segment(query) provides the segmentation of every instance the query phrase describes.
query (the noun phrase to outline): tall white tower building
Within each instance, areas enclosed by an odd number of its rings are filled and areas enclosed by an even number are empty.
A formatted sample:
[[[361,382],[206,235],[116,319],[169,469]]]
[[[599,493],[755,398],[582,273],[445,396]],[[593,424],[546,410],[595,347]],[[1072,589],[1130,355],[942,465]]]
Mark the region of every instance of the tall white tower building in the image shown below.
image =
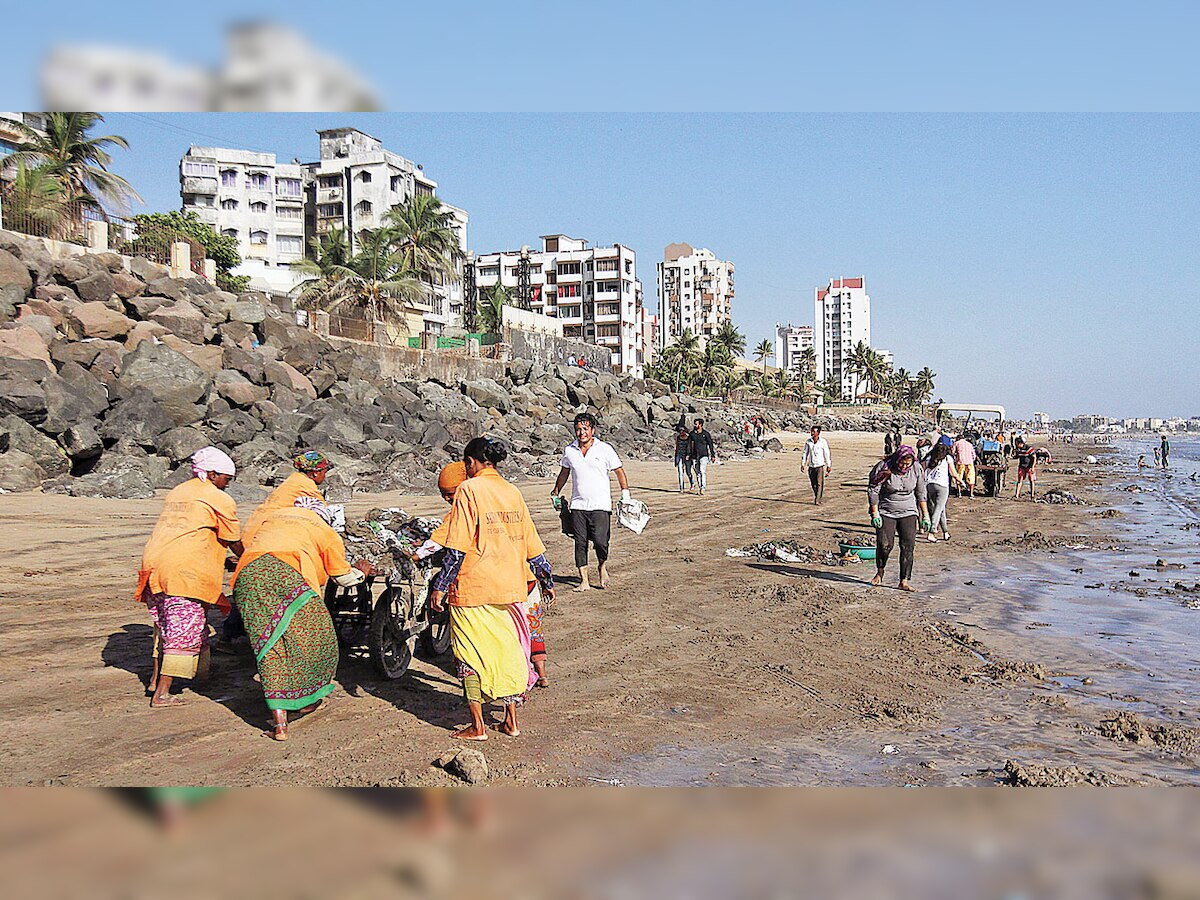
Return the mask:
[[[856,383],[848,368],[849,356],[860,340],[869,346],[871,341],[870,316],[870,299],[865,288],[865,277],[832,279],[826,286],[815,290],[814,328],[814,345],[816,353],[816,372],[818,381],[833,379],[841,383],[843,399],[852,400]]]
[[[734,295],[734,266],[732,262],[720,260],[708,249],[696,249],[685,243],[672,243],[665,248],[663,261],[657,263],[657,290],[661,348],[676,343],[685,330],[689,330],[700,339],[701,348],[726,322],[732,321],[731,308]]]

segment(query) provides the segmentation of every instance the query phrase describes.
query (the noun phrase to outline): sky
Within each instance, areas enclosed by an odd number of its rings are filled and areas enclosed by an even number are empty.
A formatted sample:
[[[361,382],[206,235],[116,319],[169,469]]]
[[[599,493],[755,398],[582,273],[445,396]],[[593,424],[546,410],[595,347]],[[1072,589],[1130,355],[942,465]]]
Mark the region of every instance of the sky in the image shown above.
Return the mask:
[[[137,186],[150,210],[179,208],[178,163],[190,142],[275,151],[283,160],[316,158],[316,128],[352,125],[377,136],[389,148],[423,165],[444,200],[470,212],[469,246],[478,253],[538,244],[540,234],[563,232],[603,246],[617,241],[635,249],[646,298],[655,303],[655,263],[674,240],[708,248],[737,267],[734,319],[751,346],[773,335],[776,321],[812,324],[814,289],[834,277],[863,275],[871,298],[873,344],[894,351],[897,365],[915,371],[928,364],[938,374],[936,396],[951,402],[1002,403],[1014,414],[1200,415],[1194,308],[1200,293],[1195,240],[1200,231],[1200,197],[1194,189],[1200,154],[1200,117],[1195,115],[451,114],[112,114],[106,123],[132,143],[113,168]]]
[[[49,46],[96,43],[156,49],[176,61],[216,66],[222,57],[225,25],[260,16],[289,24],[366,75],[392,114],[110,114],[109,124],[134,144],[116,163],[156,210],[178,207],[178,160],[190,142],[275,151],[283,159],[316,157],[315,129],[352,124],[381,138],[387,147],[424,165],[447,201],[470,211],[469,247],[476,252],[515,248],[551,231],[635,248],[647,300],[655,303],[654,263],[673,240],[709,248],[738,267],[734,317],[751,346],[772,335],[775,322],[811,323],[813,290],[831,277],[863,275],[872,298],[874,344],[895,351],[897,366],[938,372],[936,395],[953,402],[1002,402],[1015,414],[1200,415],[1192,306],[1198,295],[1195,242],[1200,206],[1195,193],[1200,4],[1170,0],[1016,0],[999,6],[944,0],[740,3],[610,0],[604,4],[463,0],[456,4],[358,3],[351,14],[331,16],[328,2],[211,1],[200,8],[129,0],[117,7],[27,5],[7,21],[5,109],[37,108],[37,65]]]

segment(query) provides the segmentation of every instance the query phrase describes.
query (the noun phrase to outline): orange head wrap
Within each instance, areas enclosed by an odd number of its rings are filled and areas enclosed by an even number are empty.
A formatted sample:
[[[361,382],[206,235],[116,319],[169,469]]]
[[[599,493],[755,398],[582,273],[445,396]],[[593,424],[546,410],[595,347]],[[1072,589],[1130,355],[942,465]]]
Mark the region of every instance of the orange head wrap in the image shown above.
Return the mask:
[[[465,464],[461,461],[456,461],[445,466],[438,475],[438,487],[440,491],[452,492],[467,479]]]

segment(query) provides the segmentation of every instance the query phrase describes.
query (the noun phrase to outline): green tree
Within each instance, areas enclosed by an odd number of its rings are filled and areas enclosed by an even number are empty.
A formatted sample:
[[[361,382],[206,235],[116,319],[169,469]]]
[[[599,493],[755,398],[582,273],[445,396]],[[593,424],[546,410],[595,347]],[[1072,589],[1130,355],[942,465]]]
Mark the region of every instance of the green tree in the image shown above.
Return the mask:
[[[80,202],[103,211],[104,203],[118,210],[126,209],[130,200],[142,200],[125,178],[108,171],[112,161],[109,147],[129,148],[128,142],[120,135],[92,136],[90,131],[105,120],[96,112],[46,112],[45,117],[45,134],[20,123],[16,123],[23,135],[23,148],[9,155],[4,167],[34,164],[44,168],[62,183],[69,202]]]
[[[391,208],[385,217],[385,229],[390,237],[400,270],[406,276],[421,281],[432,306],[435,286],[448,283],[456,278],[457,264],[462,254],[453,214],[444,208],[439,199],[431,195],[414,195],[401,205]]]
[[[709,344],[714,343],[723,349],[730,358],[741,356],[746,350],[746,340],[744,334],[734,326],[732,322],[726,321],[710,339]]]
[[[68,224],[68,198],[63,184],[44,167],[30,167],[26,162],[22,161],[10,170],[13,179],[0,190],[4,223],[21,232],[42,237],[61,238],[64,225]]]
[[[763,339],[755,348],[753,352],[755,360],[763,363],[763,374],[766,375],[766,359],[774,357],[774,349],[772,344],[768,339]]]
[[[479,291],[479,323],[484,333],[499,334],[503,332],[503,308],[512,304],[512,300],[509,290],[499,280],[493,285]]]
[[[204,248],[206,258],[212,260],[217,268],[217,287],[236,293],[246,290],[250,280],[249,276],[234,276],[229,273],[242,263],[236,238],[221,234],[199,219],[195,212],[189,211],[138,214],[130,217],[138,232],[138,238],[128,247],[121,249],[133,255],[143,254],[160,259],[167,251],[164,244],[181,235],[197,242]]]
[[[925,366],[919,371],[915,377],[916,393],[916,405],[920,405],[928,402],[934,391],[935,385],[936,374],[929,366]]]

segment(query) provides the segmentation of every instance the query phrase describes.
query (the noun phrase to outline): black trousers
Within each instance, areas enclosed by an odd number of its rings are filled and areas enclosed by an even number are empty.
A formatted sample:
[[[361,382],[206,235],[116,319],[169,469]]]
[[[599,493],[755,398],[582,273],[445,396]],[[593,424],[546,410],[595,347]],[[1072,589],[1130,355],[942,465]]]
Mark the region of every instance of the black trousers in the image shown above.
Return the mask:
[[[611,524],[611,512],[606,510],[572,510],[571,513],[575,544],[575,563],[577,568],[585,568],[588,564],[588,549],[589,541],[595,549],[596,556],[599,563],[603,563],[608,559]]]
[[[918,519],[916,514],[902,518],[895,519],[884,516],[882,520],[883,524],[881,528],[877,529],[876,562],[878,572],[883,573],[893,548],[897,532],[900,539],[900,579],[906,581],[910,579],[912,574]]]
[[[824,484],[826,471],[824,466],[808,467],[810,483],[814,494],[814,501],[819,504],[823,499]]]

